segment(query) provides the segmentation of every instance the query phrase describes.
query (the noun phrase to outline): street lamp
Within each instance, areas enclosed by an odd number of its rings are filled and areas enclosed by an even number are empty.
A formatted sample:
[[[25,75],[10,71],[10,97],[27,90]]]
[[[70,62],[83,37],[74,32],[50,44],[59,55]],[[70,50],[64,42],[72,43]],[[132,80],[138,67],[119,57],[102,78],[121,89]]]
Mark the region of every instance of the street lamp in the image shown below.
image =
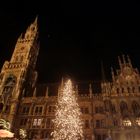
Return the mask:
[[[21,139],[25,139],[27,135],[27,134],[26,130],[23,129],[19,129],[19,136]]]

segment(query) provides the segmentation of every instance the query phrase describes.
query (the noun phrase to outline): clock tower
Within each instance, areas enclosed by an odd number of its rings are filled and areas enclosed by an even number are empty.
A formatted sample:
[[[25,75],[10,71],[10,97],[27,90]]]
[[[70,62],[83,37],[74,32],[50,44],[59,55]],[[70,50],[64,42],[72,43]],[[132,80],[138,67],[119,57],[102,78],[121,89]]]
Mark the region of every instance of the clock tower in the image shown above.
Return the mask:
[[[38,54],[39,50],[38,33],[38,23],[37,25],[38,18],[36,18],[34,22],[29,26],[24,34],[22,33],[18,39],[16,43],[14,51],[10,61],[5,61],[5,62],[1,70],[0,77],[0,118],[2,118],[10,122],[10,123],[13,127],[15,121],[14,121],[17,111],[18,105],[22,96],[28,96],[30,90],[33,90],[37,77],[37,72],[35,71],[35,67]]]

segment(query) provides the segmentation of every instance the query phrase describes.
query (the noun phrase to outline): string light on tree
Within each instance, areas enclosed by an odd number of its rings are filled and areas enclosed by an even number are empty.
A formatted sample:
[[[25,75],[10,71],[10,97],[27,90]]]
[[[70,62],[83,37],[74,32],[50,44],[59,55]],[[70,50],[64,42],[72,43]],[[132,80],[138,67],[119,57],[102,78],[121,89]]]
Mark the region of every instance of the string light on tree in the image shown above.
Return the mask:
[[[80,109],[77,100],[77,98],[73,89],[72,83],[71,80],[68,80],[62,88],[60,93],[58,97],[58,101],[56,107],[55,119],[53,120],[54,126],[54,131],[52,132],[53,140],[82,140],[83,138],[83,127],[82,129],[83,123],[81,119],[80,120],[81,114]]]

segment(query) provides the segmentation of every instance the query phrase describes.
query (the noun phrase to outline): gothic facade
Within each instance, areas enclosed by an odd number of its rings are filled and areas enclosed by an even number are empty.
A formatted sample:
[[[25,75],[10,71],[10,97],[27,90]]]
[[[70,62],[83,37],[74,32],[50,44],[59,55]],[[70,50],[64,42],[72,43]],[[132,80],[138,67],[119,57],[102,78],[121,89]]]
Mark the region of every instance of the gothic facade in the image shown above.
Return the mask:
[[[51,135],[50,135],[53,130],[53,125],[52,120],[55,116],[54,117],[55,109],[55,104],[57,100],[57,96],[59,92],[60,87],[62,86],[63,82],[59,85],[45,85],[47,84],[39,85],[36,83],[37,79],[37,73],[35,70],[35,66],[39,50],[37,17],[34,22],[27,28],[26,32],[19,37],[15,46],[15,49],[12,56],[10,61],[5,61],[0,74],[0,117],[10,122],[12,131],[16,134],[18,129],[22,128],[27,130],[29,139],[33,138],[38,140],[40,139],[42,140],[46,138],[51,139]],[[81,117],[84,123],[83,127],[85,140],[104,140],[108,137],[111,136],[113,140],[140,140],[140,75],[138,69],[133,68],[131,61],[129,57],[123,55],[122,58],[118,57],[119,65],[120,68],[114,72],[111,68],[112,81],[102,81],[100,85],[101,85],[101,92],[97,94],[94,92],[95,84],[89,83],[82,87],[81,84],[77,84],[74,86],[76,92],[78,96],[78,102],[81,109],[82,115]]]

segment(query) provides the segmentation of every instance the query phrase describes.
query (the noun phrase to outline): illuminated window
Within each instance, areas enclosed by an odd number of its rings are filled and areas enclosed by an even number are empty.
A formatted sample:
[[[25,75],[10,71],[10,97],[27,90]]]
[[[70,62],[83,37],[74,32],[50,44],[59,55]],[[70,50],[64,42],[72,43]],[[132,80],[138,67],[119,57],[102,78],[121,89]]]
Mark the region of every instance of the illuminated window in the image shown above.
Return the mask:
[[[137,118],[136,121],[137,125],[140,126],[140,118]]]
[[[42,122],[42,119],[34,119],[33,122],[33,126],[40,126]]]
[[[131,121],[127,119],[128,120],[123,120],[123,125],[126,126],[132,126],[132,125]]]

